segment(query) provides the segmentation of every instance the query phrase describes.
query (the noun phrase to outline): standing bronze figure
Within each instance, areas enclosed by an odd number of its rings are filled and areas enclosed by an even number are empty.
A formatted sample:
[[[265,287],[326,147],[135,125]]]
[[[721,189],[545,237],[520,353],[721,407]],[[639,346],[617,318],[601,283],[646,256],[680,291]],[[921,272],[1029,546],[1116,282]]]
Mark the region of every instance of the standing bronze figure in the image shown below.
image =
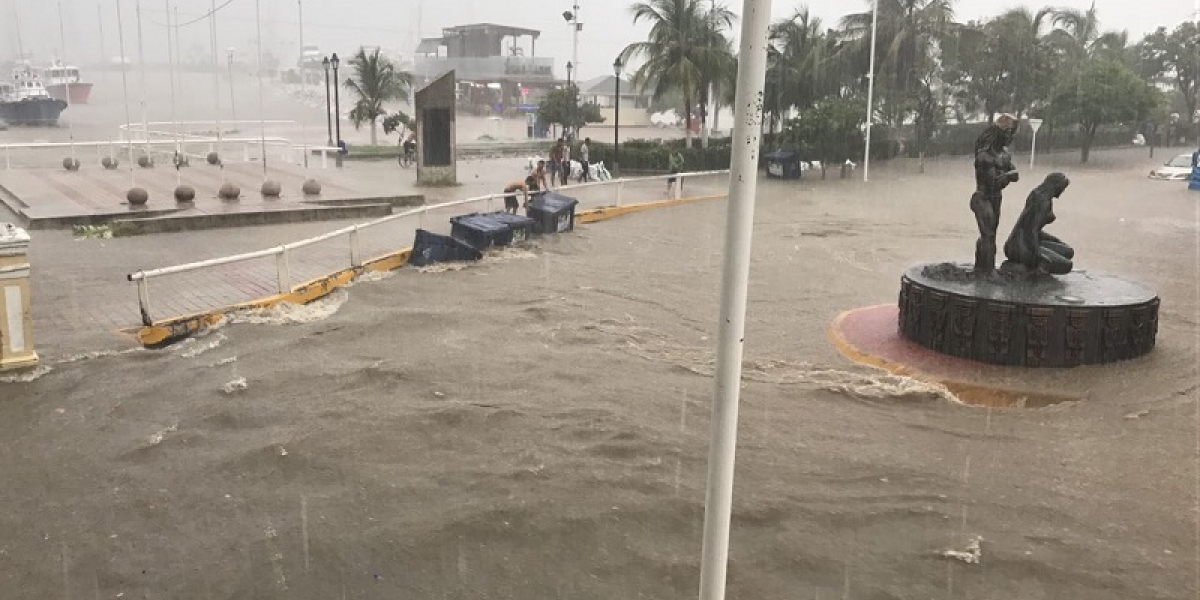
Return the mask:
[[[1004,252],[1008,260],[1023,265],[1027,270],[1044,272],[1056,275],[1065,275],[1073,269],[1074,249],[1058,238],[1042,230],[1056,219],[1053,210],[1053,200],[1063,194],[1069,184],[1069,179],[1062,173],[1055,172],[1048,175],[1042,183],[1031,192],[1012,232],[1004,245]]]
[[[996,233],[998,229],[1003,190],[1011,183],[1018,181],[1019,175],[1014,166],[1008,148],[1019,124],[1018,118],[1004,113],[986,128],[976,141],[974,163],[977,187],[970,201],[970,206],[975,215],[980,235],[976,245],[975,272],[990,273],[995,269],[996,247]]]

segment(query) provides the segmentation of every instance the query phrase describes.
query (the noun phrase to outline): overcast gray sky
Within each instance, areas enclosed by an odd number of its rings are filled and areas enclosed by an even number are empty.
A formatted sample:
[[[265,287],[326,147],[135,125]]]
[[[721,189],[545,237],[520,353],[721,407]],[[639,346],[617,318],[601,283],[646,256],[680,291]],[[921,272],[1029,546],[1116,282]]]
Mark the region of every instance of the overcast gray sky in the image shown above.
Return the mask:
[[[323,51],[349,53],[360,45],[378,45],[409,53],[418,32],[435,37],[443,26],[487,22],[542,30],[536,54],[556,58],[556,72],[562,75],[571,56],[571,33],[560,13],[571,8],[573,0],[303,0],[305,43],[319,45]],[[107,57],[118,57],[116,8],[119,2],[124,12],[126,55],[136,56],[135,0],[0,0],[6,5],[0,15],[0,34],[7,38],[0,50],[10,55],[15,52],[13,17],[19,9],[23,46],[46,60],[59,50],[58,6],[62,6],[66,33],[66,56],[76,63],[99,54],[102,27]],[[612,60],[626,44],[645,38],[647,27],[632,25],[628,0],[578,0],[585,25],[580,40],[580,60],[583,79],[611,72]],[[1193,0],[1095,0],[1104,29],[1126,29],[1135,39],[1161,25],[1173,26],[1193,14]],[[298,52],[298,0],[259,0],[263,19],[264,46],[281,53]],[[255,30],[255,0],[233,0],[218,12],[218,48],[236,47],[242,52],[252,53]],[[168,0],[141,0],[148,59],[165,50],[164,12]],[[985,17],[1015,6],[1039,8],[1044,4],[1009,0],[957,0],[957,15],[961,21]],[[868,9],[868,0],[809,0],[808,7],[832,26],[844,13]],[[182,54],[208,56],[210,35],[206,20],[182,28]],[[212,0],[170,0],[177,6],[182,24],[206,13]],[[791,14],[802,2],[775,0],[771,5],[777,18]],[[1054,5],[1086,8],[1092,0],[1055,0]],[[742,0],[724,0],[725,4],[740,13]]]

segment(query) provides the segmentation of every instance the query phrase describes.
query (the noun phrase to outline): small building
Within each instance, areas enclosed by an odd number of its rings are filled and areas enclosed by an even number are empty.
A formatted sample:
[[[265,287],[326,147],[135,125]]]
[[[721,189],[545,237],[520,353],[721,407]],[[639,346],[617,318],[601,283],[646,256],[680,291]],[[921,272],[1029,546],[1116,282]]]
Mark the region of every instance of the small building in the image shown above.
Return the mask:
[[[650,112],[651,96],[635,86],[628,79],[622,78],[620,84],[620,127],[645,127],[651,125]],[[580,103],[594,103],[598,105],[606,125],[615,123],[617,102],[616,77],[612,75],[607,75],[580,82]]]
[[[412,73],[418,82],[431,81],[450,71],[455,71],[458,83],[457,96],[460,108],[467,108],[481,114],[512,114],[531,111],[543,94],[558,83],[554,73],[554,58],[536,56],[536,43],[541,34],[538,30],[486,23],[443,28],[441,37],[422,39],[414,52]]]

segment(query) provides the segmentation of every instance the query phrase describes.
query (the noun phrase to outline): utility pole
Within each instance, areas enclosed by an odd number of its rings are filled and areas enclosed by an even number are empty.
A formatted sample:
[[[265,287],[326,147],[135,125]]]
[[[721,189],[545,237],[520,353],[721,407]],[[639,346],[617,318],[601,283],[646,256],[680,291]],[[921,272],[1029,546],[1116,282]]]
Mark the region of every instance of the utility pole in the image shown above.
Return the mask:
[[[868,82],[868,103],[865,128],[865,138],[863,182],[869,181],[869,176],[872,126],[873,120],[873,110],[875,73],[876,47],[878,8],[878,0],[874,0],[872,4],[872,19]]]

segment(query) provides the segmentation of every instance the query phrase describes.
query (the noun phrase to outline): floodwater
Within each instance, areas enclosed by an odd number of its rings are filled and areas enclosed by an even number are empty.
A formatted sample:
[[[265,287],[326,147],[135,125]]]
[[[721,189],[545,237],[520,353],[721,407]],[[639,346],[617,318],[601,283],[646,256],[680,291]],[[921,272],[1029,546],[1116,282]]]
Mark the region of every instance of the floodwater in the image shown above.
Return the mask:
[[[167,350],[47,359],[53,369],[31,381],[0,383],[0,596],[16,598],[691,598],[697,591],[724,206],[714,201],[633,215],[488,256],[482,263],[373,277],[314,305],[243,315],[207,335]],[[993,381],[1081,398],[1044,408],[991,410],[961,405],[943,389],[849,364],[826,341],[825,328],[844,309],[894,302],[901,272],[916,261],[969,259],[973,252],[970,167],[965,158],[931,165],[925,175],[899,164],[879,169],[872,184],[836,180],[761,184],[756,220],[729,577],[730,598],[1185,599],[1197,596],[1200,408],[1198,396],[1197,201],[1184,184],[1147,181],[1149,162],[1141,151],[1099,153],[1091,167],[1079,168],[1067,154],[1046,158],[1066,165],[1074,183],[1056,207],[1055,233],[1076,247],[1078,266],[1132,277],[1158,290],[1163,300],[1157,349],[1148,357],[1122,364],[1066,370],[1007,370]],[[1001,225],[1008,230],[1041,169],[1010,188]]]

